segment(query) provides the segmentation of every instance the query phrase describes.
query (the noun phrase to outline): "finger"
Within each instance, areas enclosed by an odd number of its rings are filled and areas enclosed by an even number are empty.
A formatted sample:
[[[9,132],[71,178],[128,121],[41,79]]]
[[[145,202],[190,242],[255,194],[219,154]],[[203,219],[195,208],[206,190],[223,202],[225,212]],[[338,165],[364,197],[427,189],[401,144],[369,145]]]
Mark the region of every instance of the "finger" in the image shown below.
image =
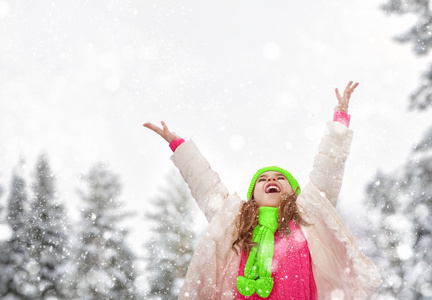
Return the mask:
[[[163,121],[161,121],[161,122],[163,129],[164,133],[169,133],[170,132],[165,122]]]
[[[147,122],[142,125],[147,128],[152,129],[151,127],[156,125],[151,124],[153,123]]]
[[[155,125],[151,123],[145,123],[143,126],[151,130],[156,132],[157,133],[159,132],[157,131],[161,129],[159,128]]]
[[[345,91],[349,90],[353,82],[354,81],[349,81],[345,89]]]
[[[351,94],[359,84],[357,81],[351,88],[350,91],[351,89]]]
[[[336,96],[339,102],[341,101],[341,97],[339,92],[337,87],[335,90]]]
[[[351,95],[354,91],[355,89],[358,85],[358,83],[355,83],[353,87],[352,87],[348,90],[345,91],[344,96],[349,100],[351,96]]]
[[[143,125],[143,126],[150,129],[151,130],[162,136],[163,132],[162,129],[161,129],[155,125],[151,123],[148,122]]]

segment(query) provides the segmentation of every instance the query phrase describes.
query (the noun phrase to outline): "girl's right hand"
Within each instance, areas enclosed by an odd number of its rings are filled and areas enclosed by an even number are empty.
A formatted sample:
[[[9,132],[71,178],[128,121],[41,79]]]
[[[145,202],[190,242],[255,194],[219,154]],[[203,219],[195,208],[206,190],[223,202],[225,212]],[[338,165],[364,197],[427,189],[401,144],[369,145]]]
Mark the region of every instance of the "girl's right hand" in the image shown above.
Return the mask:
[[[157,126],[153,124],[148,122],[143,124],[143,126],[148,128],[160,135],[163,138],[169,143],[176,139],[180,139],[180,137],[176,134],[175,133],[170,131],[163,120],[161,123],[163,128],[162,129]]]
[[[336,95],[338,101],[338,105],[336,106],[334,110],[337,111],[341,111],[347,113],[348,113],[348,108],[351,95],[359,84],[359,83],[356,82],[353,86],[353,81],[350,81],[346,87],[343,96],[341,96],[337,88],[335,89]]]

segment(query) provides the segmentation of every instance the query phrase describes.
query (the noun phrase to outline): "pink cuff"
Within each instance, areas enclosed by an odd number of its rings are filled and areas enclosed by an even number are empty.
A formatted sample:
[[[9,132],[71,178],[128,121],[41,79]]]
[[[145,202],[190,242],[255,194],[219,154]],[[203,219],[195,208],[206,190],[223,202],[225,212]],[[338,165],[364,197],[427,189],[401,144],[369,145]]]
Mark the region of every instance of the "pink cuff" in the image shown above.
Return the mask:
[[[169,145],[169,146],[174,153],[176,149],[179,145],[180,145],[186,141],[184,139],[180,138],[181,139],[176,139],[172,141]]]
[[[351,116],[348,114],[344,112],[340,111],[335,111],[333,121],[338,122],[346,126],[347,127],[349,127],[350,121]]]

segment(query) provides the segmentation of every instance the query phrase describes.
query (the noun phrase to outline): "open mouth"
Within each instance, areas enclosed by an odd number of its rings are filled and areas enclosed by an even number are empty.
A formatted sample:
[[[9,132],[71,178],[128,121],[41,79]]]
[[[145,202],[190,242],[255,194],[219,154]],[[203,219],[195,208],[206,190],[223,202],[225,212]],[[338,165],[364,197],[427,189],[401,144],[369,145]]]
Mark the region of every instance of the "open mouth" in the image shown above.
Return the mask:
[[[272,184],[272,183],[268,185],[265,189],[265,193],[280,193],[281,189],[280,188],[277,184]]]

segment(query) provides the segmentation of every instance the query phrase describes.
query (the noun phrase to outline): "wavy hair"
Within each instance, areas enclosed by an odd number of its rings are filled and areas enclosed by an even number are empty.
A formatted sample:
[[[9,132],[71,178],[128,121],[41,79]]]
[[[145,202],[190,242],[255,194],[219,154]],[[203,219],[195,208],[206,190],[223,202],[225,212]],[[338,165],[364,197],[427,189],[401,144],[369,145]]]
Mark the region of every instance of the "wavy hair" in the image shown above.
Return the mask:
[[[238,254],[239,254],[238,250],[242,248],[245,253],[249,253],[252,248],[255,244],[252,240],[254,230],[258,223],[259,206],[253,197],[248,201],[243,203],[236,218],[235,223],[238,232],[237,237],[232,244],[232,249]],[[297,196],[296,197],[297,190],[294,192],[282,194],[279,200],[278,209],[278,230],[280,235],[288,237],[291,233],[291,229],[289,227],[289,223],[292,219],[297,224],[306,226],[309,225],[299,214],[296,202]]]

